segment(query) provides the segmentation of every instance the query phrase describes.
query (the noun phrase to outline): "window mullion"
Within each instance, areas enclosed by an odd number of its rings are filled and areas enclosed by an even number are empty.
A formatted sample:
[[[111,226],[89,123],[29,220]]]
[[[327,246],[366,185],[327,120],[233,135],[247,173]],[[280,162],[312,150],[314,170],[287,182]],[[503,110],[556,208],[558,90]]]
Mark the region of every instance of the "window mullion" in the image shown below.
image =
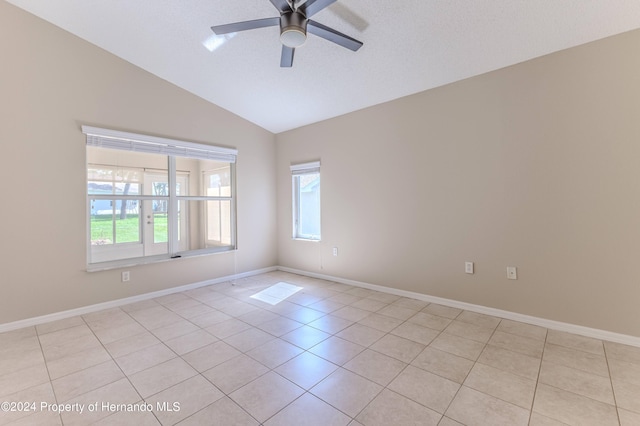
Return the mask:
[[[231,204],[231,236],[232,234],[231,243],[233,248],[236,249],[238,248],[237,233],[237,221],[236,186],[236,167],[235,163],[230,164],[231,184],[231,189],[232,199],[230,200]]]
[[[169,156],[169,163],[168,167],[169,171],[168,179],[169,191],[168,219],[167,223],[169,236],[168,241],[168,251],[171,256],[175,255],[177,252],[179,247],[178,240],[178,201],[176,191],[176,164],[175,157]]]
[[[112,230],[112,234],[114,243],[118,243],[116,230],[117,228],[115,219],[116,205],[116,200],[113,200],[112,205],[111,203]]]

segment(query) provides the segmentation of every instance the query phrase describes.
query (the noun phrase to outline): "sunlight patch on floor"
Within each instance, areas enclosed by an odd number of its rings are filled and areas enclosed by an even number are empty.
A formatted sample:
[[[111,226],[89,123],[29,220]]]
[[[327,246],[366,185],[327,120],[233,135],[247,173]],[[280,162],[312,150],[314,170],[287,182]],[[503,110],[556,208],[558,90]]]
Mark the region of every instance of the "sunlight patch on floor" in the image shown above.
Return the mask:
[[[294,285],[283,282],[279,282],[249,297],[274,305],[275,305],[286,299],[302,289],[303,288]]]

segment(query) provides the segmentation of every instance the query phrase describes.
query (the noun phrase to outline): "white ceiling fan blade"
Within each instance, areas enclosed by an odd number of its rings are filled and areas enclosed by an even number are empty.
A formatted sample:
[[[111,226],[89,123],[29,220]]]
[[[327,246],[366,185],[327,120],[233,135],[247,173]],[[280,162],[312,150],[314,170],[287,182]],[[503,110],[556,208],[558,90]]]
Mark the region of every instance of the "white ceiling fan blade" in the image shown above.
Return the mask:
[[[276,17],[272,18],[265,18],[261,19],[227,24],[215,26],[210,27],[214,33],[218,35],[231,33],[253,29],[279,25],[280,21],[280,17]]]
[[[280,66],[284,68],[287,68],[292,67],[295,49],[284,45],[282,46],[281,61]]]
[[[291,6],[290,5],[287,0],[270,0],[270,1],[274,6],[281,13],[287,12],[292,10]]]
[[[363,44],[363,43],[355,39],[317,22],[312,20],[308,21],[307,31],[313,34],[332,42],[356,52]]]
[[[301,12],[308,18],[319,12],[338,0],[308,0],[297,9]]]

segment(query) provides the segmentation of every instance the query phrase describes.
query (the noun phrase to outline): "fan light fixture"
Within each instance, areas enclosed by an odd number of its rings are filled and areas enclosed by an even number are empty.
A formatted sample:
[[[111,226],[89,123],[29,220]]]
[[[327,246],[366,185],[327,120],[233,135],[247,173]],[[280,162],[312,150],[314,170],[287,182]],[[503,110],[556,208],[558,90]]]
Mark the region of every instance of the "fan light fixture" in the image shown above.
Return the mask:
[[[280,40],[282,44],[280,66],[284,68],[292,68],[295,49],[303,45],[307,38],[308,32],[314,35],[353,51],[357,51],[364,44],[359,41],[311,19],[311,17],[337,1],[338,0],[268,0],[278,10],[280,16],[213,26],[211,28],[215,34],[220,36],[233,33],[261,28],[280,26]]]
[[[280,39],[282,44],[288,47],[293,48],[299,47],[305,43],[307,36],[307,20],[301,13],[295,12],[281,14],[280,18],[281,24],[281,30]]]
[[[280,36],[280,40],[282,44],[288,47],[295,48],[300,46],[304,44],[306,40],[306,34],[298,28],[293,28],[289,29],[283,29]]]

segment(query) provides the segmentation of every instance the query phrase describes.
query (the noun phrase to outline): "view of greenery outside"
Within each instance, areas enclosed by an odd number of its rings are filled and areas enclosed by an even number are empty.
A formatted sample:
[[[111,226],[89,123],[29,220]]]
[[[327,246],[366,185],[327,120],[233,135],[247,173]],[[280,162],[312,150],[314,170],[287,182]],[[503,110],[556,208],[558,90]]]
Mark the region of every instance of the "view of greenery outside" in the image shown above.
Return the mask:
[[[114,219],[116,232],[115,243],[121,243],[138,242],[141,240],[140,229],[140,219],[138,214],[127,214],[126,219],[120,219],[118,215],[92,215],[90,224],[91,228],[91,240],[93,245],[114,244],[113,229]],[[154,242],[166,242],[168,238],[167,214],[154,214]]]

